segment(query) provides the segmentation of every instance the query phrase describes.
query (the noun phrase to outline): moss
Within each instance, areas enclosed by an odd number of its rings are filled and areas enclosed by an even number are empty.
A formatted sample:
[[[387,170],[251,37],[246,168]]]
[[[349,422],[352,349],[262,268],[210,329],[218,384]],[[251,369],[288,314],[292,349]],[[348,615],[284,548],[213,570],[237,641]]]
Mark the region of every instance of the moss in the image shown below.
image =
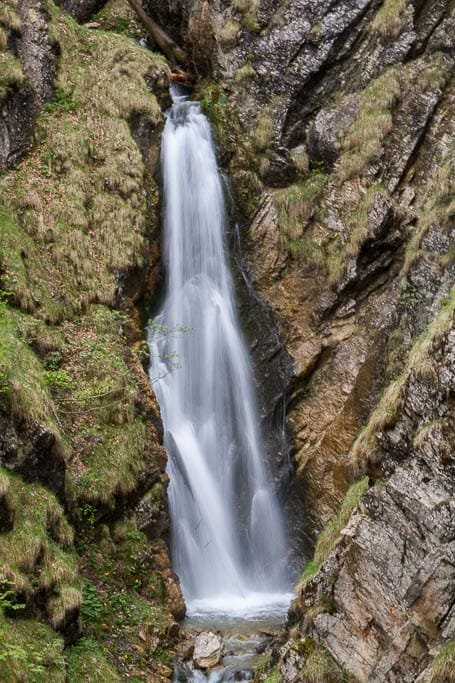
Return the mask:
[[[310,580],[320,569],[320,565],[313,559],[307,561],[300,577],[299,584],[301,587]]]
[[[340,536],[340,532],[346,525],[354,509],[358,504],[362,495],[368,490],[368,477],[365,476],[359,481],[351,485],[347,492],[336,517],[330,522],[327,525],[321,533],[318,538],[314,555],[314,566],[321,565],[327,559]]]
[[[455,683],[455,641],[451,641],[442,647],[434,658],[430,666],[428,675],[425,679],[426,683]]]
[[[245,62],[242,66],[237,69],[235,73],[235,80],[240,83],[244,83],[249,80],[253,78],[256,74],[254,67],[252,66],[250,62]]]
[[[11,219],[21,232],[16,243],[19,252],[22,242],[28,243],[31,256],[21,266],[28,288],[18,288],[17,297],[24,308],[51,322],[79,313],[89,302],[95,300],[112,304],[121,285],[122,273],[142,265],[146,247],[147,209],[144,193],[145,170],[139,150],[131,135],[128,122],[133,117],[139,117],[142,125],[157,129],[162,119],[161,109],[154,95],[149,92],[147,82],[164,78],[167,71],[162,59],[140,48],[124,36],[91,31],[79,26],[49,3],[51,26],[62,49],[54,100],[42,114],[38,125],[36,150],[5,178],[0,198],[8,207]],[[19,268],[6,254],[6,272]],[[50,266],[43,272],[42,262]]]
[[[228,19],[222,27],[219,33],[219,41],[225,48],[229,48],[235,46],[237,42],[241,27],[238,21],[232,19]]]
[[[387,40],[392,40],[397,38],[406,27],[408,15],[408,6],[406,0],[384,0],[370,25],[370,29],[373,34]]]
[[[401,92],[401,87],[398,77],[398,72],[396,68],[391,68],[372,81],[359,97],[359,111],[357,117],[344,133],[339,143],[341,155],[335,166],[335,173],[338,180],[343,182],[354,176],[360,175],[367,165],[378,158],[382,150],[384,141],[392,128],[392,110]]]

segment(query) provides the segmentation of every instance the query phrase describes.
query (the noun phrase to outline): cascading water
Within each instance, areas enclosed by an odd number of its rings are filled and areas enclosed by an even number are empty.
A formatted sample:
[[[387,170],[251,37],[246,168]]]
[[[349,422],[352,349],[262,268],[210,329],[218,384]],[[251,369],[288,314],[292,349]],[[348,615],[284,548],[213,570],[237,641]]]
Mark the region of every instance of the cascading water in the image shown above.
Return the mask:
[[[247,352],[240,332],[234,305],[233,287],[226,259],[224,237],[226,222],[222,184],[218,171],[210,127],[198,104],[174,95],[174,103],[168,114],[162,142],[162,163],[165,201],[164,228],[166,275],[166,298],[161,311],[149,331],[152,362],[150,376],[160,405],[165,432],[165,444],[168,452],[169,496],[171,523],[171,551],[174,570],[179,576],[189,615],[219,613],[246,617],[286,609],[290,599],[286,562],[286,550],[281,514],[263,462],[262,444]]]

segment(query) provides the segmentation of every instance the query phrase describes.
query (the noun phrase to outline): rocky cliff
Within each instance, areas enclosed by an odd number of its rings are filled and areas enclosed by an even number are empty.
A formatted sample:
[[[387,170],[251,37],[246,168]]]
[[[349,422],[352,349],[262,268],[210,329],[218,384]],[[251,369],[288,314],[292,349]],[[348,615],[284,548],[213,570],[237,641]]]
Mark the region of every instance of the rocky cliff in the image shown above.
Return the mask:
[[[240,205],[245,257],[255,288],[271,308],[282,341],[295,364],[287,415],[293,434],[295,471],[287,504],[296,554],[303,548],[313,559],[307,564],[289,620],[289,639],[282,645],[271,681],[339,680],[350,672],[362,681],[451,680],[454,654],[453,477],[453,359],[454,207],[453,8],[450,2],[415,2],[407,0],[315,2],[310,0],[158,3],[148,0],[148,10],[181,40],[192,45],[196,70],[205,77],[199,92],[219,138],[221,158],[230,173]]]
[[[303,572],[273,669],[256,675],[267,681],[453,681],[454,659],[454,416],[453,412],[454,204],[453,4],[447,0],[215,0],[144,1],[144,8],[191,54],[198,95],[218,137],[220,161],[230,175],[238,208],[242,259],[261,302],[256,305],[275,323],[280,339],[249,324],[249,336],[259,369],[278,357],[288,386],[287,422],[292,435],[294,473],[286,495],[294,562]],[[141,311],[158,286],[158,261],[156,160],[169,71],[162,59],[134,43],[143,34],[122,1],[62,0],[62,11],[49,0],[8,0],[0,11],[0,137],[1,321],[0,382],[2,434],[0,487],[2,638],[7,644],[2,661],[12,681],[32,670],[56,680],[84,680],[99,668],[107,680],[137,676],[156,681],[169,675],[167,654],[177,630],[168,609],[178,618],[183,610],[162,539],[166,526],[164,459],[157,409],[142,366]],[[266,413],[276,421],[281,415],[281,392],[270,391],[269,375],[260,369],[257,382],[267,384]],[[84,27],[76,23],[64,10],[80,21],[106,7]],[[294,366],[291,377],[281,343]],[[286,470],[282,451],[276,464]]]

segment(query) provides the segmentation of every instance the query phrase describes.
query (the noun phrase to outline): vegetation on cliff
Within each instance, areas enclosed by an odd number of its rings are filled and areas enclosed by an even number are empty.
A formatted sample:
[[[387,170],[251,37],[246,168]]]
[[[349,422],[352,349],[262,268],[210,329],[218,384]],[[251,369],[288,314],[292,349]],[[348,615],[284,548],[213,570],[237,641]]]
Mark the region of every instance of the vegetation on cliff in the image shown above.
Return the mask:
[[[31,150],[16,167],[0,176],[0,287],[0,417],[1,427],[0,520],[1,666],[4,680],[53,681],[149,680],[167,675],[168,651],[176,634],[173,614],[180,616],[183,605],[160,534],[166,525],[164,456],[158,412],[143,366],[143,325],[133,303],[152,294],[157,272],[157,187],[154,177],[162,118],[160,98],[167,99],[168,68],[162,58],[147,51],[122,33],[89,29],[77,24],[49,0],[36,8],[47,29],[44,39],[59,56],[52,96],[36,118]],[[2,6],[0,96],[6,107],[28,76],[27,88],[33,88],[36,74],[12,49],[14,41],[33,28],[27,13],[19,16],[15,2]],[[119,9],[114,3],[112,24],[119,31]],[[128,15],[121,26],[128,32],[134,20]],[[99,21],[109,21],[108,7]],[[142,516],[133,512],[140,503]]]

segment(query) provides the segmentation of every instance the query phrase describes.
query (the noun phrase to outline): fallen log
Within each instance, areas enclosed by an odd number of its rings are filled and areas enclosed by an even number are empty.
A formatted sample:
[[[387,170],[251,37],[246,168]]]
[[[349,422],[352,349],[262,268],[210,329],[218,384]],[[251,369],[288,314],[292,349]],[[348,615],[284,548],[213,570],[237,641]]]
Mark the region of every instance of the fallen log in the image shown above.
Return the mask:
[[[156,22],[147,15],[142,6],[140,0],[126,0],[135,12],[142,24],[148,32],[156,44],[170,61],[181,65],[185,65],[189,63],[189,59],[187,53],[179,46],[175,42]]]

